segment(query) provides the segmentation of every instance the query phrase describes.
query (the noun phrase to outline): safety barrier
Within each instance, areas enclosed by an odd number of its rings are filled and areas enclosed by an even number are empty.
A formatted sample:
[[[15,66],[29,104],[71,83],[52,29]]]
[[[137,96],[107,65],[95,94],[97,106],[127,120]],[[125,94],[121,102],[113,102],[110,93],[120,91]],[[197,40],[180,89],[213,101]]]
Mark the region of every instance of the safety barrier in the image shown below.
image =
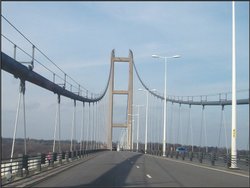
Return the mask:
[[[20,179],[28,177],[39,173],[68,163],[88,156],[90,154],[92,154],[101,151],[105,151],[105,149],[100,149],[98,150],[87,150],[69,151],[58,153],[54,152],[49,152],[48,154],[42,153],[38,153],[37,155],[33,156],[19,154],[18,157],[6,160],[3,160],[1,166],[1,179],[2,185],[5,185]]]
[[[193,162],[204,163],[213,166],[219,166],[229,168],[231,167],[231,163],[235,163],[237,162],[237,168],[247,170],[249,165],[249,155],[237,155],[237,161],[233,161],[232,162],[231,155],[229,154],[219,154],[215,152],[208,152],[210,153],[202,152],[179,152],[171,150],[166,150],[166,157],[168,158],[172,158],[178,160],[190,160],[188,161]],[[154,151],[147,151],[147,154],[151,155],[162,156],[162,151],[160,150],[156,150]]]

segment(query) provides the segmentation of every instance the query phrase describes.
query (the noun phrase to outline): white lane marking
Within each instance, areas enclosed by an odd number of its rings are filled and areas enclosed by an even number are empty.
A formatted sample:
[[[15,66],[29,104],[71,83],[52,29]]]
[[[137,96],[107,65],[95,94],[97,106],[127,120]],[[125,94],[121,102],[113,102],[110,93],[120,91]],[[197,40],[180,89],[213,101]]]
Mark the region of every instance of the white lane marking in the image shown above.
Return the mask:
[[[150,179],[152,178],[149,174],[145,175]]]
[[[139,166],[136,166],[136,168],[139,168]]]

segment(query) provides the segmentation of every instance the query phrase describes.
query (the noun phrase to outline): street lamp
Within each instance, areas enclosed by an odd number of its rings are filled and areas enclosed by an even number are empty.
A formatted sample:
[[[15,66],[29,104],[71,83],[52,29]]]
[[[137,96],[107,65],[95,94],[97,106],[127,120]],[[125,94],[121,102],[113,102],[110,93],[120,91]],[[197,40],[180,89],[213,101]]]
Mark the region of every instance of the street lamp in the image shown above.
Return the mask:
[[[131,148],[133,153],[133,146],[134,144],[133,142],[134,138],[133,140],[134,134],[134,126],[132,126],[132,147]],[[134,123],[134,119],[132,119],[131,125],[135,124]]]
[[[236,55],[235,30],[235,3],[236,2],[232,1],[232,123],[231,146],[231,167],[229,168],[236,169],[237,169],[237,151],[236,138],[237,134],[236,130],[237,126],[237,115],[236,110],[237,106],[236,87]]]
[[[167,101],[165,100],[167,99],[166,95],[167,97],[166,92],[166,81],[167,65],[167,59],[174,58],[179,58],[180,56],[181,55],[176,55],[168,57],[156,55],[152,55],[153,58],[161,58],[165,60],[165,77],[164,81],[165,79],[164,88],[164,117],[163,128],[164,126],[163,133],[163,156],[166,156],[166,112],[167,108],[166,110],[166,105]]]
[[[138,89],[140,91],[145,91],[146,93],[147,98],[146,101],[146,120],[145,135],[145,155],[147,152],[147,128],[148,124],[147,126],[148,122],[148,96],[149,90],[140,89],[142,88]],[[156,89],[152,89],[152,90],[149,91],[156,91]]]
[[[132,122],[130,124],[132,128],[132,152],[133,150],[133,145],[135,144],[133,144],[134,130],[134,126],[131,125],[134,125],[134,118],[133,120],[134,116],[137,116],[137,114],[132,115],[134,114],[128,114],[128,116],[132,116]]]
[[[140,107],[143,107],[145,105],[132,105],[138,107],[138,109],[137,114],[136,114],[138,119],[137,120],[137,136],[136,140],[137,138],[137,142],[136,149],[138,153],[139,145],[138,146],[139,139],[139,130],[140,122],[139,124],[140,116],[139,118],[140,114]]]

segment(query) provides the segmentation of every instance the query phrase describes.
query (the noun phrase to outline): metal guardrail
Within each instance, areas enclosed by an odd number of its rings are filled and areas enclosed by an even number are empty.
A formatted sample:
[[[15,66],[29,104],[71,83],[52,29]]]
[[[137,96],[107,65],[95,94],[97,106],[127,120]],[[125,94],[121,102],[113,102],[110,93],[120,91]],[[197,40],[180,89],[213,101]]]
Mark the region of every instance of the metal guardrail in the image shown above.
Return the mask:
[[[235,162],[233,161],[231,161],[231,155],[227,154],[221,154],[214,152],[208,152],[210,153],[202,152],[184,152],[182,153],[174,151],[167,150],[166,153],[166,157],[168,158],[172,158],[178,160],[187,160],[191,162],[194,162],[207,164],[213,166],[217,166],[224,167],[228,168],[231,167],[231,162]],[[249,170],[249,155],[237,155],[237,165],[239,169],[245,170]],[[153,155],[162,156],[162,150],[154,150],[150,151],[151,150],[147,151],[147,154]],[[144,153],[143,149],[142,151],[141,149],[140,153]],[[136,152],[136,150],[132,150],[135,152]]]
[[[42,172],[71,162],[78,159],[87,157],[90,154],[106,150],[104,149],[100,149],[96,150],[79,150],[70,152],[70,151],[63,152],[59,153],[53,153],[51,152],[47,154],[41,153],[38,154],[34,156],[25,155],[19,154],[18,157],[6,160],[3,160],[1,164],[1,179],[2,185],[6,185],[10,183],[14,182],[18,180],[23,179]]]

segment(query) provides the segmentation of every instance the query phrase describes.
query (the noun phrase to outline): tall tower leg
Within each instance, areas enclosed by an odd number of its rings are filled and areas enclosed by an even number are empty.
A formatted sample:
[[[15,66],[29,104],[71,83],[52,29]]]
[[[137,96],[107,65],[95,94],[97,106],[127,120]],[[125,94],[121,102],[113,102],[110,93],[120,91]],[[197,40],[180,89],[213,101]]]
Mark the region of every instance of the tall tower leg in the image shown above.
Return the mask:
[[[132,147],[132,116],[127,115],[132,113],[133,93],[133,55],[131,49],[129,52],[129,57],[115,57],[115,53],[113,49],[112,51],[111,56],[111,73],[109,89],[109,110],[108,137],[108,149],[112,150],[112,137],[113,137],[112,133],[113,128],[121,127],[123,128],[127,128],[128,132],[127,143],[130,150]],[[129,63],[129,72],[128,89],[126,90],[115,90],[114,87],[114,63],[117,62],[124,62]],[[127,108],[128,110],[126,115],[127,117],[127,122],[123,124],[114,124],[113,121],[113,96],[116,95],[127,95],[128,97],[127,104]]]

